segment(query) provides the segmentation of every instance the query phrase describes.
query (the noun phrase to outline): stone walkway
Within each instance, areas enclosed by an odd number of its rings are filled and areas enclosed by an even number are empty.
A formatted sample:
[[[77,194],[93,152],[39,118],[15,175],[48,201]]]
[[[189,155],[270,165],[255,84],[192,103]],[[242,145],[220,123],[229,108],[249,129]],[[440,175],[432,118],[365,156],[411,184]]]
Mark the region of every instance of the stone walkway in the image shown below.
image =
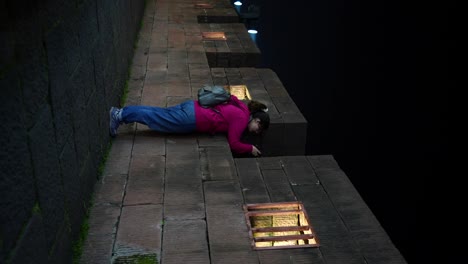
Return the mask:
[[[257,158],[233,158],[224,135],[213,136],[202,134],[180,135],[165,135],[153,132],[143,125],[129,124],[120,127],[118,136],[112,141],[112,147],[102,176],[95,187],[94,200],[89,219],[89,231],[80,263],[143,263],[190,263],[257,263],[406,263],[362,199],[331,156],[276,156]],[[170,106],[195,97],[196,90],[206,83],[215,83],[224,78],[241,75],[246,81],[269,69],[235,68],[228,70],[210,68],[201,37],[201,28],[206,28],[208,24],[200,25],[193,9],[194,1],[184,0],[148,1],[133,62],[126,105],[139,105]],[[315,228],[320,246],[312,248],[269,250],[253,250],[243,209],[243,204],[302,201]],[[265,81],[277,82],[275,75],[266,74]],[[259,90],[255,96],[269,96]]]

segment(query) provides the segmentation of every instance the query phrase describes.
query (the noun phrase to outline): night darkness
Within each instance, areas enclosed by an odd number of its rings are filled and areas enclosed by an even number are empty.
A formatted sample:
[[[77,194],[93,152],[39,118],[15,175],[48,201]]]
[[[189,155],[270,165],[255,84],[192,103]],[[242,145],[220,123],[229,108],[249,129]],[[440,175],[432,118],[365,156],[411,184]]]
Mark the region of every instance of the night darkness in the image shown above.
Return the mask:
[[[447,88],[449,84],[449,53],[456,44],[448,33],[448,8],[428,2],[390,1],[282,1],[243,1],[243,11],[250,3],[257,3],[261,8],[260,18],[255,24],[260,33],[255,37],[262,54],[262,67],[268,67],[275,71],[309,123],[308,132],[307,155],[332,154],[376,216],[408,263],[431,263],[432,259],[428,234],[423,228],[429,216],[429,181],[440,173],[438,166],[446,160],[446,126]]]

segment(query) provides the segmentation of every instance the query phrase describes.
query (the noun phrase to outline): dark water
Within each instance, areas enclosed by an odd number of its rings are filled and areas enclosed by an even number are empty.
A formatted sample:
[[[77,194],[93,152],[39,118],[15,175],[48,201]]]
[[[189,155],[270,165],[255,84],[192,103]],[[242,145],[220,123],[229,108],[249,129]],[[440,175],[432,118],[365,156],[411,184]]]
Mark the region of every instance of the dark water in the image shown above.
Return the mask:
[[[430,231],[423,228],[430,218],[431,212],[428,207],[431,197],[428,183],[440,173],[438,166],[446,156],[445,124],[449,67],[449,51],[454,43],[446,30],[448,23],[447,7],[426,3],[387,1],[307,1],[256,1],[244,1],[244,8],[254,2],[261,7],[260,20],[249,23],[259,30],[255,40],[262,53],[262,66],[270,68],[276,72],[291,96],[308,121],[307,155],[332,154],[376,216],[408,263],[431,263],[432,259],[428,235]]]

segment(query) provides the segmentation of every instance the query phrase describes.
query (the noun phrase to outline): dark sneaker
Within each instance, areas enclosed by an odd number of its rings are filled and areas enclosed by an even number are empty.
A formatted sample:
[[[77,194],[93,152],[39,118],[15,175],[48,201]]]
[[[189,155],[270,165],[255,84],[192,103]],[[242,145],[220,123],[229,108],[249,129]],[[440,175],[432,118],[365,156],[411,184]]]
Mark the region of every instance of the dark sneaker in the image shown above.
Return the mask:
[[[115,107],[111,107],[110,112],[109,110],[110,120],[110,134],[113,138],[114,137],[117,135],[117,131],[120,124],[120,113],[121,109]]]

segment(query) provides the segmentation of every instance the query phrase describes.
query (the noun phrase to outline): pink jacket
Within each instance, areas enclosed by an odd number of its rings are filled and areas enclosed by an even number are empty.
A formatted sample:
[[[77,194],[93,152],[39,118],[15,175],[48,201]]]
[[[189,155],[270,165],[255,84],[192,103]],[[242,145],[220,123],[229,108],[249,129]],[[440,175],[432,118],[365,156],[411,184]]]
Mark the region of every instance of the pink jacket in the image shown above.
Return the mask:
[[[195,108],[196,130],[199,132],[208,132],[212,134],[219,132],[227,132],[228,143],[233,152],[238,153],[246,153],[252,151],[252,145],[243,143],[240,140],[242,134],[247,127],[250,117],[250,113],[246,104],[241,101],[235,96],[231,94],[231,101],[225,104],[221,104],[214,107],[219,113],[215,112],[213,109],[201,107],[197,101],[195,101]]]

